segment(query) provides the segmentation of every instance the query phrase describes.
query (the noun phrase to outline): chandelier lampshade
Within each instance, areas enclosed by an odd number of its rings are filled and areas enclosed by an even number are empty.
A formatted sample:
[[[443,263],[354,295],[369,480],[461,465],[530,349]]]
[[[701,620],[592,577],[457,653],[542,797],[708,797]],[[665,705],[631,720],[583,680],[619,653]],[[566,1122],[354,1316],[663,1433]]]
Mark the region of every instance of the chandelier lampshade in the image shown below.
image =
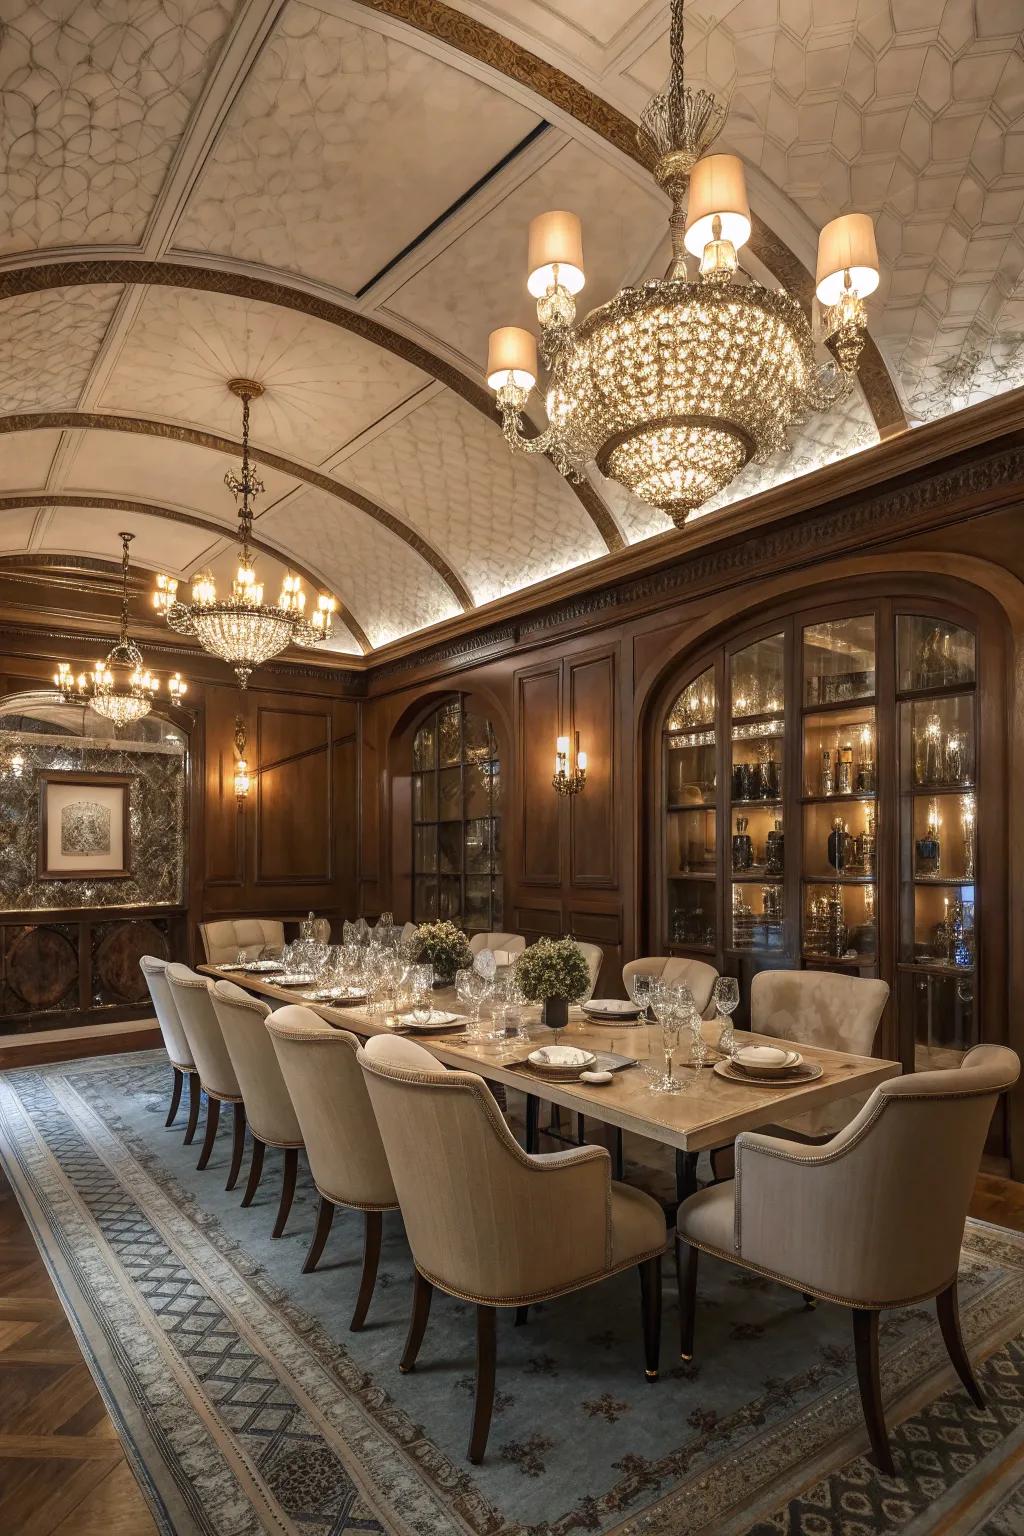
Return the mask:
[[[291,644],[309,648],[323,642],[330,636],[337,604],[332,595],[319,593],[316,608],[308,620],[305,615],[306,597],[300,577],[290,572],[285,575],[277,605],[264,605],[264,585],[257,579],[251,547],[254,499],[265,489],[249,456],[250,402],[263,394],[263,386],[251,379],[235,378],[227,386],[242,401],[242,461],[240,475],[229,470],[224,482],[237,501],[240,530],[239,560],[229,596],[218,599],[215,577],[209,569],[198,572],[192,577],[190,602],[179,601],[177,580],[163,573],[157,576],[153,605],[176,633],[197,637],[204,650],[230,664],[243,690],[256,667],[282,653]]]
[[[666,277],[624,289],[576,324],[575,296],[583,286],[582,232],[577,217],[562,210],[540,215],[530,223],[527,286],[537,303],[541,355],[550,372],[544,392],[549,425],[537,435],[525,436],[521,418],[537,376],[537,347],[527,332],[509,326],[491,333],[486,377],[496,392],[505,438],[514,452],[545,453],[563,474],[580,481],[591,464],[642,499],[665,510],[677,524],[727,486],[751,459],[762,462],[788,446],[788,428],[808,411],[827,411],[850,392],[867,332],[863,299],[878,285],[878,262],[871,219],[865,214],[846,214],[822,230],[817,272],[818,296],[827,307],[825,345],[832,359],[819,358],[808,317],[795,297],[767,289],[739,269],[737,254],[750,238],[751,218],[742,162],[736,155],[708,153],[725,120],[725,108],[709,93],[684,83],[683,0],[670,0],[671,80],[642,113],[638,139],[653,161],[653,176],[673,201],[669,221],[673,251]],[[696,275],[687,264],[695,256],[700,264]]]
[[[61,661],[52,679],[64,702],[84,704],[119,727],[142,720],[149,714],[160,687],[159,681],[145,666],[141,652],[128,633],[128,603],[129,547],[135,535],[122,531],[122,601],[120,637],[103,660],[96,663],[91,673],[74,674],[69,663]],[[180,702],[188,687],[177,671],[167,682],[168,695],[172,703]]]

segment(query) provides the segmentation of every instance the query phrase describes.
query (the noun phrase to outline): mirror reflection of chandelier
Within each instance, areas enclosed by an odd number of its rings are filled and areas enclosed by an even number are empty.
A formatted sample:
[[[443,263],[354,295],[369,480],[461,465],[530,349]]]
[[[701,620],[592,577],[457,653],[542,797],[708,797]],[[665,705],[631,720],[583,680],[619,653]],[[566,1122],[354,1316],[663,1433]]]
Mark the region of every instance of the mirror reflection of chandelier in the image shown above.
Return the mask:
[[[799,302],[786,292],[768,290],[739,268],[737,254],[752,230],[742,162],[734,155],[706,153],[724,125],[726,109],[710,92],[684,84],[683,0],[671,0],[671,73],[667,89],[653,98],[641,116],[638,138],[659,184],[671,197],[672,260],[664,278],[624,289],[575,326],[575,295],[585,286],[579,217],[566,210],[544,214],[530,222],[528,290],[537,302],[541,354],[550,371],[546,397],[548,427],[534,438],[523,437],[522,413],[538,375],[537,344],[531,332],[511,326],[490,333],[487,381],[496,392],[506,440],[515,451],[547,453],[562,473],[579,481],[589,463],[682,525],[690,513],[725,487],[750,460],[762,462],[787,446],[787,429],[806,411],[827,411],[850,391],[866,336],[864,300],[879,285],[878,260],[871,218],[850,213],[827,223],[819,237],[816,292],[824,311],[824,336],[832,360],[818,361],[809,320]],[[700,259],[696,281],[687,272],[687,256]]]
[[[263,604],[263,585],[256,580],[251,544],[254,498],[265,490],[249,456],[250,402],[263,394],[263,386],[252,379],[235,378],[227,386],[242,402],[242,462],[240,475],[229,470],[224,481],[236,500],[240,526],[239,562],[230,595],[218,600],[214,576],[208,569],[193,575],[189,603],[177,598],[178,580],[163,573],[158,576],[152,602],[176,633],[197,637],[205,650],[231,664],[243,690],[254,668],[283,652],[290,643],[307,648],[325,641],[330,634],[337,601],[330,595],[319,593],[315,612],[305,617],[306,596],[299,576],[286,573],[277,605]]]
[[[120,637],[103,661],[97,662],[91,673],[74,675],[70,663],[60,662],[53,680],[64,702],[86,705],[118,727],[139,721],[148,715],[159,690],[159,681],[145,668],[140,650],[128,634],[128,601],[129,547],[135,535],[122,531],[122,603]],[[172,703],[178,703],[187,691],[187,685],[177,671],[168,681],[168,694]]]

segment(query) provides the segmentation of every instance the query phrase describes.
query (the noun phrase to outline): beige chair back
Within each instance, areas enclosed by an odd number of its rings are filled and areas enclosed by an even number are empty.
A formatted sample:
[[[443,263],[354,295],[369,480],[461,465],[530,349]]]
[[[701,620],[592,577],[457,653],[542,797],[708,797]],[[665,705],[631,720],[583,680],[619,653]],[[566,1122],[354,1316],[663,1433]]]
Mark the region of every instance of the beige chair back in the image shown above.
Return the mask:
[[[354,1035],[324,1025],[314,1012],[300,1005],[288,1005],[269,1015],[263,1029],[295,1109],[313,1178],[319,1192],[334,1202],[362,1209],[379,1210],[397,1207],[398,1199],[357,1055],[360,1043]]]
[[[419,925],[412,922],[405,922],[402,928],[400,942],[404,945],[411,944],[418,931]]]
[[[150,994],[165,1047],[171,1064],[182,1072],[189,1073],[195,1070],[195,1064],[170,989],[166,976],[168,962],[152,955],[143,955],[139,962]]]
[[[211,991],[211,1000],[242,1095],[248,1122],[255,1136],[267,1145],[278,1147],[300,1147],[303,1142],[302,1132],[270,1038],[265,1027],[265,1021],[271,1010],[268,1004],[251,996],[232,982],[218,979]]]
[[[636,974],[658,976],[668,985],[684,982],[690,989],[696,1008],[703,1017],[710,1017],[714,1011],[711,1002],[712,992],[719,973],[713,966],[699,960],[676,957],[655,956],[636,959],[627,963],[623,968],[623,983],[629,996],[629,979]]]
[[[217,1098],[233,1102],[242,1099],[241,1090],[214,1010],[208,981],[182,964],[172,963],[167,966],[165,974],[203,1089]]]
[[[358,1053],[397,1192],[415,1264],[426,1278],[451,1292],[478,1302],[506,1305],[564,1289],[600,1275],[611,1263],[610,1160],[595,1147],[540,1157],[526,1155],[515,1140],[484,1081],[472,1073],[442,1070],[429,1054],[408,1040],[376,1035]],[[559,1176],[571,1168],[581,1179],[571,1194]],[[572,1167],[582,1151],[586,1166]]]
[[[576,940],[577,946],[581,951],[587,964],[589,976],[589,982],[587,990],[580,998],[575,1000],[580,1003],[588,1002],[593,996],[600,976],[604,955],[603,949],[599,946],[589,942]]]
[[[493,932],[475,933],[469,940],[469,947],[474,956],[485,950],[507,951],[511,956],[517,956],[525,951],[526,943],[525,937],[513,933]]]
[[[284,945],[284,922],[277,920],[257,918],[212,921],[199,924],[207,963],[212,965],[229,964],[236,962],[240,950],[244,951],[248,959],[258,958],[264,947],[280,947]]]
[[[750,993],[750,1028],[754,1032],[860,1055],[870,1055],[877,1030],[890,992],[886,981],[815,970],[764,970],[754,976]]]
[[[1021,1066],[1015,1053],[1002,1046],[982,1045],[968,1052],[959,1068],[910,1074],[882,1083],[853,1121],[822,1147],[807,1147],[745,1132],[737,1140],[737,1243],[745,1261],[806,1282],[811,1289],[856,1303],[884,1306],[926,1298],[949,1285],[956,1275],[965,1220],[997,1095],[1015,1083]]]

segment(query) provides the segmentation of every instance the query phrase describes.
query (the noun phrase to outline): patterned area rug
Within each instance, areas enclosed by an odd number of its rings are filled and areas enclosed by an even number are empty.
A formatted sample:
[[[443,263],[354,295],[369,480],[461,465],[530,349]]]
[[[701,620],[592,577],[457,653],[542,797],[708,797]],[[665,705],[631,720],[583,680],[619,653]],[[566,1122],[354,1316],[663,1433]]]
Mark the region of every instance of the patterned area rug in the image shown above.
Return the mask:
[[[315,1213],[315,1193],[303,1179],[284,1239],[270,1240],[280,1172],[272,1163],[251,1209],[223,1190],[231,1138],[226,1127],[207,1171],[194,1170],[198,1149],[182,1147],[183,1124],[163,1129],[170,1073],[157,1052],[0,1074],[0,1153],[162,1531],[175,1533],[442,1536],[678,1536],[681,1532],[720,1536],[867,1536],[875,1532],[1020,1534],[1024,1517],[1024,1237],[971,1222],[960,1269],[964,1331],[990,1405],[978,1412],[951,1376],[930,1305],[883,1315],[883,1371],[898,1477],[886,1479],[867,1462],[847,1313],[825,1305],[810,1313],[790,1291],[710,1260],[702,1265],[696,1360],[679,1363],[674,1286],[667,1282],[662,1380],[650,1387],[643,1378],[637,1279],[632,1274],[532,1311],[526,1328],[499,1318],[498,1392],[486,1462],[474,1469],[465,1461],[473,1388],[472,1310],[438,1294],[416,1372],[397,1372],[411,1293],[411,1264],[399,1217],[386,1218],[380,1277],[364,1333],[347,1332],[361,1264],[361,1219],[340,1212],[318,1273],[300,1275]],[[630,1165],[629,1176],[655,1182],[669,1173],[652,1148],[651,1160]]]

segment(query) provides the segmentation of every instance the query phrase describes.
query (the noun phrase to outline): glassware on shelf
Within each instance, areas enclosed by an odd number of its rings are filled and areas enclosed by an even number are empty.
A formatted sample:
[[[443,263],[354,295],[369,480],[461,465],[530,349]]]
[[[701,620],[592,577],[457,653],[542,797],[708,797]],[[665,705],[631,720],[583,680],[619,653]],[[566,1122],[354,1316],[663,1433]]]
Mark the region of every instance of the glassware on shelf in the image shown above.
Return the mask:
[[[829,621],[805,627],[803,633],[804,700],[807,705],[831,705],[869,697],[875,693],[875,616],[869,614],[848,619]]]
[[[783,893],[781,885],[756,885],[738,882],[732,888],[732,947],[737,950],[779,950],[782,946]],[[753,901],[760,899],[760,911],[754,907]]]
[[[972,694],[963,694],[940,699],[905,703],[902,708],[911,710],[911,750],[914,784],[918,787],[958,787],[970,785],[974,778],[974,727]]]
[[[728,976],[719,976],[714,985],[712,997],[720,1024],[720,1030],[717,1047],[722,1053],[731,1058],[736,1048],[735,1036],[731,1016],[739,1004],[740,998],[739,983],[736,978]]]
[[[708,668],[703,674],[685,687],[675,701],[670,712],[666,728],[669,732],[688,731],[715,725],[716,699],[713,668]]]
[[[805,919],[804,948],[808,954],[837,959],[846,958],[849,952],[849,932],[847,927],[843,887],[836,884],[830,887],[824,887],[810,895]]]
[[[730,689],[731,711],[734,718],[781,714],[784,707],[785,634],[780,633],[754,642],[732,656],[730,663]]]
[[[861,729],[858,740],[858,752],[855,770],[855,788],[858,793],[875,794],[877,787],[877,776],[874,745],[874,733],[871,725],[866,723]]]
[[[827,859],[832,868],[838,872],[844,872],[851,861],[852,845],[853,840],[842,818],[836,816],[832,823],[832,827],[827,840]]]
[[[736,831],[732,841],[732,867],[734,871],[740,872],[752,869],[754,862],[754,853],[752,839],[747,829],[748,825],[748,818],[744,816],[737,816],[736,821]]]
[[[870,705],[805,714],[803,722],[804,795],[817,798],[872,796],[877,792],[877,770],[875,752],[875,709]]]
[[[670,879],[669,900],[669,930],[671,943],[677,947],[708,949],[715,948],[716,936],[714,883],[709,881],[689,881],[684,878]]]
[[[928,692],[943,688],[970,685],[975,681],[975,640],[971,632],[949,622],[926,616],[900,615],[897,620],[899,668],[899,688],[901,692]]]
[[[941,863],[941,844],[939,834],[939,818],[937,805],[932,801],[924,834],[915,840],[915,875],[919,877],[934,877],[940,873]]]
[[[961,803],[961,820],[964,878],[973,880],[975,876],[975,832],[976,828],[975,801],[973,795],[965,795]]]
[[[772,829],[768,832],[766,840],[766,860],[765,867],[767,875],[780,876],[784,873],[784,840],[783,823],[781,819],[776,818]]]

